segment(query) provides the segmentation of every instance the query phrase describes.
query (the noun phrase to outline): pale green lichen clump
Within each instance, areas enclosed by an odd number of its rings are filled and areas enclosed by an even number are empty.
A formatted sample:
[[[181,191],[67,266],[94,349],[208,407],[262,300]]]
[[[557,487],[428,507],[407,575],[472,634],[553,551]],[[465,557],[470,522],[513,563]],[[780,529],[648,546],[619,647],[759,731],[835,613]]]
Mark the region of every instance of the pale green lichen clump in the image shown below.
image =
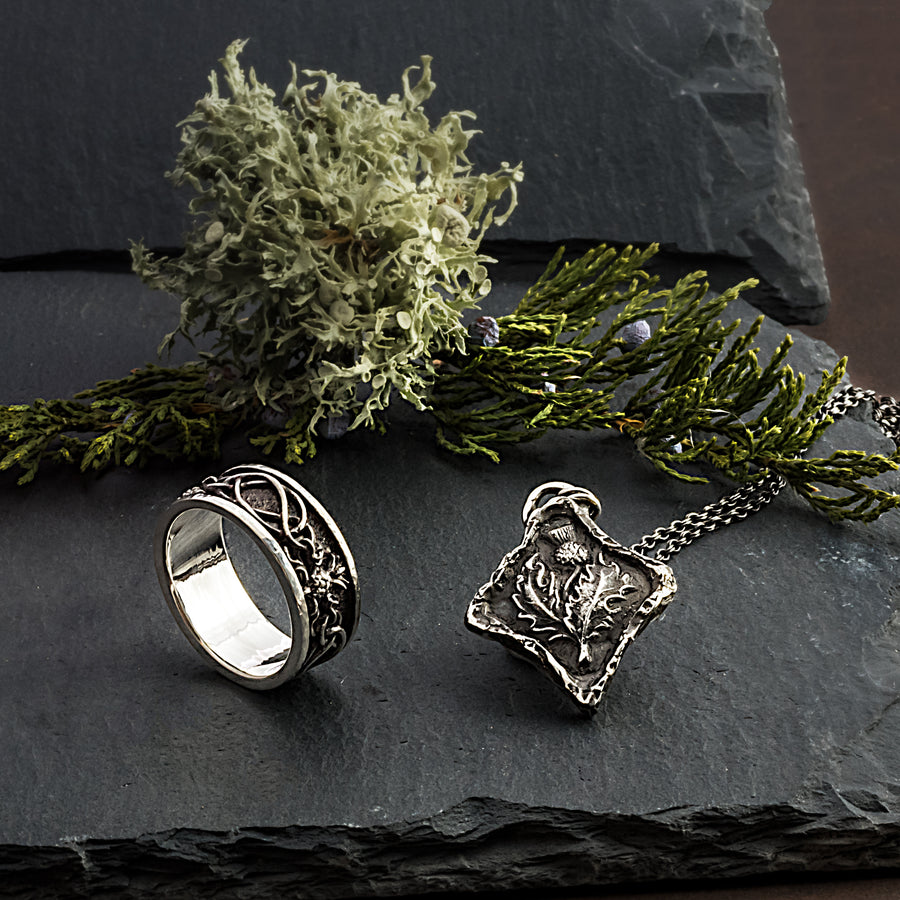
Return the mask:
[[[280,103],[252,69],[246,77],[237,61],[245,41],[231,43],[222,61],[229,97],[220,94],[215,71],[210,76],[211,89],[183,124],[182,149],[170,179],[197,192],[189,207],[195,219],[180,257],[155,256],[140,243],[132,246],[133,266],[147,284],[181,297],[180,327],[163,342],[167,347],[176,335],[210,334],[221,380],[210,394],[226,409],[251,404],[283,413],[288,421],[312,431],[320,420],[343,417],[351,427],[376,424],[375,414],[388,405],[392,390],[422,409],[434,374],[432,357],[443,350],[464,351],[465,334],[459,314],[491,289],[485,264],[493,260],[477,251],[488,226],[503,223],[514,209],[521,167],[503,163],[494,174],[476,174],[465,153],[474,131],[462,127],[470,112],[449,112],[432,128],[421,105],[434,91],[429,57],[423,55],[419,80],[410,84],[411,67],[402,74],[402,92],[384,101],[327,72],[303,71],[312,83],[300,83],[296,69]],[[496,204],[505,193],[505,210],[497,215]]]

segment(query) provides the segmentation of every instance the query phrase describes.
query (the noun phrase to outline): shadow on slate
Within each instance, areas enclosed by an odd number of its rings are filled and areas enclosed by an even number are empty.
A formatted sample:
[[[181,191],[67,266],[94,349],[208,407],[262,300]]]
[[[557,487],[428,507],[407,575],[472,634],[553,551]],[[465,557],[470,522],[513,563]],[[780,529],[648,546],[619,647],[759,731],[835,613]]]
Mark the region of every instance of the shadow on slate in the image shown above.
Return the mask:
[[[22,897],[175,896],[260,899],[278,892],[316,898],[712,878],[900,866],[900,762],[898,564],[900,541],[896,516],[872,526],[833,527],[788,495],[752,519],[701,540],[673,560],[680,591],[666,614],[629,650],[597,715],[588,721],[548,680],[462,626],[467,601],[521,535],[519,515],[525,494],[544,479],[564,479],[593,489],[605,504],[599,524],[625,544],[727,491],[726,485],[683,485],[655,474],[618,435],[561,433],[507,452],[500,466],[444,453],[435,446],[429,419],[398,409],[386,437],[352,433],[291,473],[328,506],[348,539],[359,567],[363,613],[356,638],[338,658],[274,693],[251,693],[215,675],[185,641],[165,606],[152,565],[151,537],[156,516],[177,494],[206,474],[254,457],[241,437],[215,463],[114,471],[95,479],[52,467],[23,489],[7,473],[0,483],[3,628],[0,637],[0,895]],[[8,339],[0,389],[4,401],[65,394],[148,359],[174,303],[147,291],[136,278],[94,272],[0,275]],[[884,440],[862,416],[836,425],[829,446],[884,448]],[[828,347],[799,335],[790,359],[797,369],[814,373],[835,362]],[[785,332],[769,321],[761,342],[770,351]],[[510,299],[522,286],[501,282],[496,296]]]
[[[289,59],[303,68],[332,70],[383,97],[400,89],[400,71],[430,53],[438,89],[427,107],[434,120],[450,109],[473,109],[481,131],[470,151],[477,168],[493,171],[502,159],[525,164],[520,207],[507,225],[489,235],[515,249],[519,242],[606,241],[625,243],[660,242],[678,252],[729,257],[748,265],[764,282],[752,301],[783,322],[820,322],[827,310],[828,290],[798,153],[791,131],[777,54],[763,23],[764,0],[538,0],[485,3],[471,0],[429,6],[427,15],[411,0],[321,5],[263,0],[254,4],[158,1],[152,5],[96,0],[88,17],[76,5],[34,0],[6,15],[0,38],[0,78],[7,87],[0,108],[4,121],[5,184],[0,260],[70,251],[115,251],[140,238],[149,246],[177,246],[182,242],[184,201],[163,178],[179,150],[177,125],[207,88],[207,76],[232,39],[250,38],[242,60],[278,93],[290,80]]]

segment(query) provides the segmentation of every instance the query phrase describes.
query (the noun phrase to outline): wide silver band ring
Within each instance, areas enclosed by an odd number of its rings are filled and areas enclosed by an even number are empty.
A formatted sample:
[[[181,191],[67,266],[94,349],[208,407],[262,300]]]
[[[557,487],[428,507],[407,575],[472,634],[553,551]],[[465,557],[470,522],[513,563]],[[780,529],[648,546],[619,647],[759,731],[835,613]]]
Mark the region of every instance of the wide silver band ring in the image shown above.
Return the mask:
[[[221,674],[251,689],[267,689],[279,686],[296,675],[335,656],[352,638],[359,620],[358,579],[354,560],[339,528],[321,504],[293,479],[267,466],[251,464],[234,467],[186,491],[159,517],[153,542],[157,574],[171,612],[191,644]]]

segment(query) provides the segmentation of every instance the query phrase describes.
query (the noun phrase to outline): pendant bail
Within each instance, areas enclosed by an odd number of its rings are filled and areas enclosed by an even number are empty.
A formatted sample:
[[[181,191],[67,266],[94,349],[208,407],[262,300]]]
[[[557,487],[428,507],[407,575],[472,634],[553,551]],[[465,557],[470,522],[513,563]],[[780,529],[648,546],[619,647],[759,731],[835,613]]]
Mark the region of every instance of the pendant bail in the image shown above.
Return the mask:
[[[543,483],[529,493],[523,508],[522,517],[523,524],[527,524],[532,515],[546,502],[557,497],[567,497],[593,510],[589,514],[592,519],[598,518],[602,509],[601,501],[590,491],[585,488],[576,486],[566,482],[556,481]]]

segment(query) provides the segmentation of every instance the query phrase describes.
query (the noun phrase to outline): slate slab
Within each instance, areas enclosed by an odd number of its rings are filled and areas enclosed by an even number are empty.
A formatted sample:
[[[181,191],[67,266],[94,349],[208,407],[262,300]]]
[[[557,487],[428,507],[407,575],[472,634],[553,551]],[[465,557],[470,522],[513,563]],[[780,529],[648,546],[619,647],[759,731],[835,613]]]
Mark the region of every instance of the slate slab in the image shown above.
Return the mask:
[[[771,872],[857,870],[900,865],[899,534],[896,517],[872,526],[831,526],[788,495],[743,524],[705,538],[672,560],[680,590],[668,611],[627,653],[596,717],[584,719],[549,681],[462,625],[466,603],[521,534],[519,515],[525,495],[544,479],[562,479],[590,487],[605,503],[600,525],[625,543],[725,492],[726,486],[677,484],[648,470],[620,436],[564,433],[507,452],[501,466],[455,457],[436,449],[428,420],[400,411],[386,437],[350,434],[292,473],[325,504],[344,530],[359,567],[363,617],[355,641],[336,659],[276,693],[251,693],[212,673],[186,642],[168,613],[152,569],[151,538],[155,518],[173,497],[206,474],[255,457],[241,439],[232,440],[220,462],[115,472],[93,479],[49,468],[28,488],[0,480],[0,603],[0,897],[171,896],[253,898],[278,894],[320,898],[733,877]],[[167,304],[132,277],[88,272],[0,275],[0,304],[6,323],[0,397],[7,401],[67,393],[151,358]],[[884,447],[884,441],[864,419],[848,419],[834,428],[834,446]],[[798,335],[792,363],[810,373],[835,362],[828,347]],[[768,322],[763,343],[772,348],[785,330]],[[510,281],[496,288],[501,303],[523,287]]]
[[[88,17],[75,5],[36,0],[12,6],[0,35],[0,78],[7,87],[0,108],[4,139],[4,214],[0,227],[0,259],[69,251],[118,251],[141,237],[151,246],[179,246],[184,228],[184,201],[163,178],[179,150],[177,125],[207,88],[207,76],[232,39],[250,38],[243,61],[278,92],[289,81],[288,59],[304,68],[333,70],[383,97],[399,89],[401,70],[431,53],[438,89],[428,108],[435,119],[449,109],[474,109],[483,134],[472,143],[472,161],[490,172],[503,160],[525,162],[520,208],[506,226],[491,233],[513,253],[521,242],[554,242],[575,239],[644,243],[659,241],[683,253],[721,255],[746,263],[765,283],[753,301],[784,322],[819,322],[826,316],[828,289],[796,144],[793,140],[778,60],[763,19],[764,0],[542,0],[435,4],[422,16],[421,5],[404,0],[321,5],[264,0],[254,3],[160,0],[152,5],[96,0]]]

